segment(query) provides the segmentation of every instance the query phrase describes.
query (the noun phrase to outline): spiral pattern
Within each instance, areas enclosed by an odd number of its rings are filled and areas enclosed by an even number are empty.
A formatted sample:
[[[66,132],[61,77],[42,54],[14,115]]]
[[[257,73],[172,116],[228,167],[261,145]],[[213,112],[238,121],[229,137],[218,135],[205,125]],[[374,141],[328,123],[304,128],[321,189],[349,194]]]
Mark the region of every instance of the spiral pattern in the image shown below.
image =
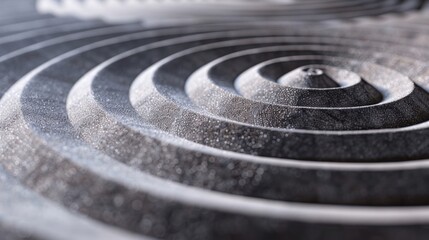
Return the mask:
[[[86,21],[35,14],[31,1],[4,1],[8,7],[0,9],[0,234],[5,239],[341,239],[426,239],[429,235],[429,190],[426,183],[429,179],[427,137],[429,133],[429,54],[427,43],[429,36],[428,17],[424,11],[410,15],[343,23],[239,22],[189,24],[148,28],[138,23],[111,25],[96,20]],[[414,6],[418,1],[362,1],[369,6]]]

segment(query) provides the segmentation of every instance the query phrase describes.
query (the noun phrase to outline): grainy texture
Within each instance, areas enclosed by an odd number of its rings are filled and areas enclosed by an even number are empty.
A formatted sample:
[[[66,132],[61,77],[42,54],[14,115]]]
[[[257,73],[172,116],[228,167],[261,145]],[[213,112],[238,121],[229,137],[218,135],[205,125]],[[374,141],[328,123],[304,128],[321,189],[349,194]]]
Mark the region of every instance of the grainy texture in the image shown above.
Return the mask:
[[[110,25],[101,21],[39,15],[34,10],[34,2],[5,0],[0,3],[0,226],[0,239],[235,239],[292,239],[297,240],[352,239],[425,240],[429,238],[429,126],[429,13],[424,11],[425,1],[303,1],[302,5],[311,15],[296,11],[297,18],[286,10],[279,19],[247,17],[254,20],[166,25],[155,27],[137,23]],[[314,4],[327,6],[328,15]],[[349,14],[342,7],[334,8],[335,4],[347,7]]]
[[[301,21],[326,21],[349,20],[362,17],[377,16],[393,13],[405,13],[410,11],[419,10],[427,7],[426,1],[422,0],[310,0],[106,0],[38,0],[38,9],[44,12],[54,13],[62,15],[75,15],[80,17],[91,18],[97,17],[110,21],[123,21],[141,19],[151,22],[163,22],[174,23],[178,20],[195,21],[199,22],[216,20],[221,22],[238,21],[259,21],[263,20],[300,22]]]

